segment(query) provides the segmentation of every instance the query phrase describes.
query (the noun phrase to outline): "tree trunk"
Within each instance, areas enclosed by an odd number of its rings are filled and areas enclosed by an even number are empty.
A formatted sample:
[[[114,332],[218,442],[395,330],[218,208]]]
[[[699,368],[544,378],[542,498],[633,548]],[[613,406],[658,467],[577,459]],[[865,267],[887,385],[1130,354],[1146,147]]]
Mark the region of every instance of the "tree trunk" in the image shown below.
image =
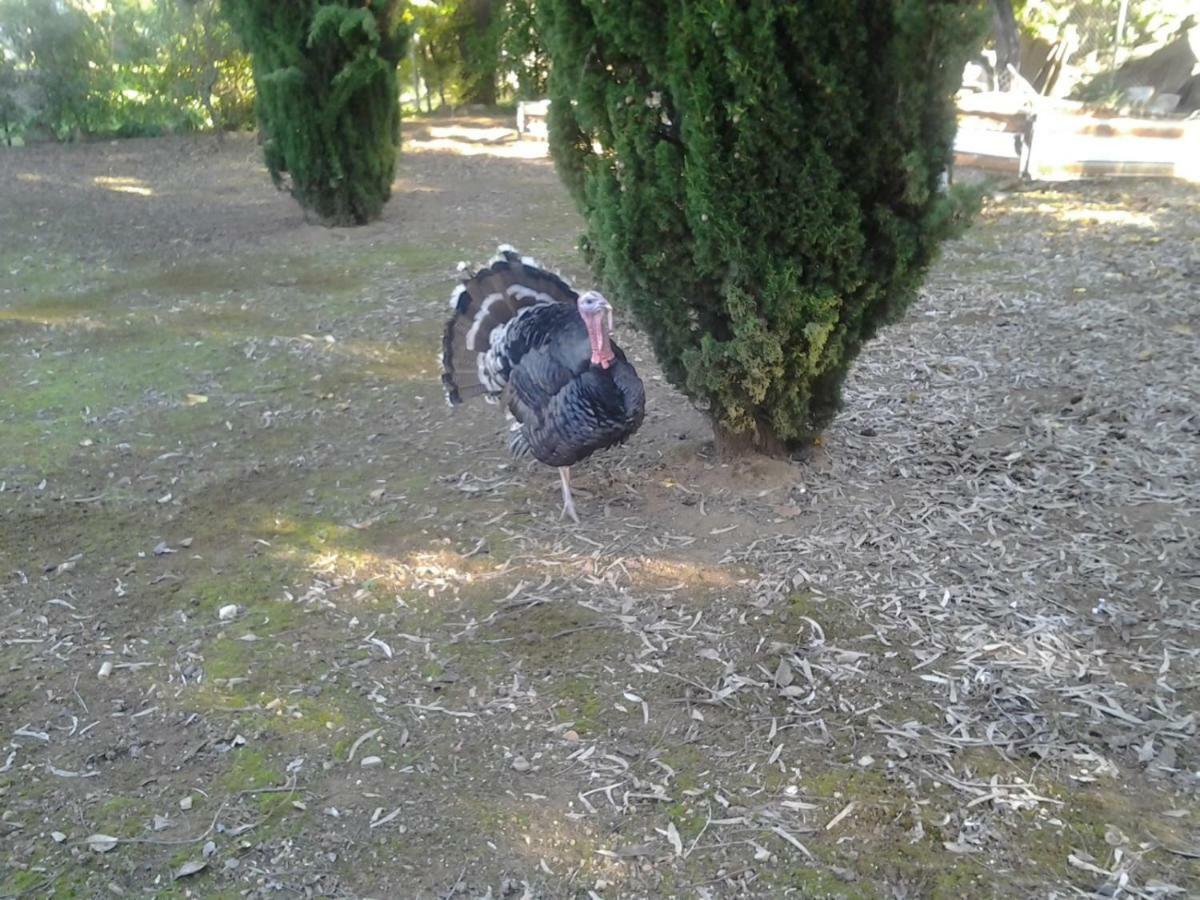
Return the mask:
[[[420,99],[421,95],[420,86],[421,82],[420,71],[420,58],[418,49],[419,35],[414,35],[410,47],[410,55],[413,78],[414,102],[414,106],[418,115],[421,111],[421,106]]]
[[[998,88],[1005,91],[1011,90],[1013,81],[1009,66],[1014,70],[1019,72],[1020,64],[1020,52],[1019,35],[1011,0],[992,0],[995,44],[996,42],[996,76]]]
[[[493,16],[493,0],[469,0],[469,28],[460,34],[460,51],[464,60],[474,60],[474,64],[469,64],[469,70],[473,70],[466,89],[465,101],[469,103],[495,106],[497,96],[496,89],[495,54],[488,52],[483,68],[479,68],[481,51],[487,44]]]
[[[759,422],[757,432],[734,432],[717,422],[713,422],[713,428],[718,458],[723,462],[729,462],[749,455],[764,455],[777,458],[787,458],[790,454],[783,441],[764,423]]]
[[[213,64],[209,72],[209,77],[201,87],[201,101],[209,115],[218,145],[223,147],[224,139],[224,125],[218,104],[213,102],[213,93],[219,80],[220,74],[219,69]]]
[[[426,81],[427,89],[427,107],[431,114],[433,110],[432,100],[434,91],[437,91],[440,101],[440,107],[446,107],[443,80],[439,71],[436,58],[431,45],[427,43],[423,47],[423,55],[429,77]]]

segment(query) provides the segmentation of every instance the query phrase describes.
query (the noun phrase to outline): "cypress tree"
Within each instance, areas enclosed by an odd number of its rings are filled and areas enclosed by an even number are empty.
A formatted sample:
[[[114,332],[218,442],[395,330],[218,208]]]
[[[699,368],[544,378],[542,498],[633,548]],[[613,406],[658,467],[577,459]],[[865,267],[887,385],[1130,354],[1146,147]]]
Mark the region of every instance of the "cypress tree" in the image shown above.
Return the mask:
[[[541,33],[551,58],[549,136],[557,168],[587,220],[583,249],[597,275],[617,300],[628,303],[649,334],[666,376],[710,413],[723,455],[752,449],[777,455],[810,443],[835,415],[846,371],[864,343],[909,304],[939,244],[964,217],[965,196],[937,189],[951,158],[955,119],[953,100],[964,62],[987,24],[978,3],[943,0],[738,0],[544,0],[539,5]]]
[[[259,121],[263,132],[265,160],[276,186],[286,185],[300,204],[327,225],[363,224],[378,217],[390,194],[399,135],[400,116],[396,69],[405,52],[409,32],[400,20],[400,0],[224,0],[224,9],[252,57]]]

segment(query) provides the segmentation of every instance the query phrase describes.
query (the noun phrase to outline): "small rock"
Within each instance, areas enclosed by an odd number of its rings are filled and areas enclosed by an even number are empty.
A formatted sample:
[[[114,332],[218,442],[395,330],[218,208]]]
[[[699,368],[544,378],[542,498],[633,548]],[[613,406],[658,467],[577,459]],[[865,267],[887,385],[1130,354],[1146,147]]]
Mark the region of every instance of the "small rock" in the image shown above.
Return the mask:
[[[859,758],[858,763],[860,766],[866,768],[873,764],[875,761],[873,757],[869,755],[865,755]]]
[[[852,870],[847,868],[835,866],[831,866],[830,870],[835,877],[844,882],[852,883],[858,880],[858,875]]]
[[[563,736],[566,741],[573,742],[580,742],[580,735],[576,731],[572,729],[565,732]]]
[[[191,537],[187,537],[180,541],[180,546],[184,548],[189,548],[192,546],[194,539]]]
[[[51,831],[51,836],[55,843],[62,843],[66,839],[66,835],[59,831]]]
[[[173,874],[173,878],[177,880],[183,878],[202,872],[208,865],[206,861],[193,859],[186,862],[177,870]]]
[[[1154,776],[1161,776],[1170,774],[1175,771],[1177,764],[1177,755],[1175,747],[1170,744],[1166,744],[1149,766],[1150,774]]]
[[[370,768],[382,765],[383,761],[379,756],[366,756],[361,759],[360,764],[361,768]]]
[[[193,798],[189,795],[180,799],[179,804],[179,808],[184,811],[191,810],[193,805]]]
[[[105,660],[101,665],[96,676],[101,679],[105,679],[109,677],[113,670],[113,662]]]
[[[100,833],[96,833],[87,838],[86,843],[90,850],[99,853],[107,853],[116,847],[119,842],[117,838]]]
[[[235,618],[238,612],[238,608],[237,604],[228,604],[221,607],[218,613],[219,620],[224,621],[229,621]]]
[[[528,772],[532,767],[529,761],[522,756],[518,756],[513,759],[511,766],[516,772]]]
[[[216,850],[215,842],[210,840],[203,845],[202,852],[202,856],[207,859],[215,854]]]

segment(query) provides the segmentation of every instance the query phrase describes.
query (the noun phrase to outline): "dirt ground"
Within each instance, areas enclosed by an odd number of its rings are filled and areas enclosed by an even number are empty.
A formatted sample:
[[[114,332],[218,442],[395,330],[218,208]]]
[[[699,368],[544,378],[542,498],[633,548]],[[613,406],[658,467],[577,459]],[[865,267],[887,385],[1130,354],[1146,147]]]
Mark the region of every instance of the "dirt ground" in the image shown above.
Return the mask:
[[[443,119],[410,126],[395,194],[379,224],[338,232],[307,224],[291,198],[272,190],[252,138],[165,139],[0,151],[0,897],[725,898],[1183,897],[1200,895],[1200,701],[1200,191],[1146,181],[997,191],[968,236],[948,247],[911,314],[864,353],[824,444],[800,461],[718,464],[703,418],[663,383],[642,338],[618,309],[618,335],[649,385],[648,421],[631,443],[578,469],[579,528],[561,524],[555,473],[505,458],[502,417],[485,405],[448,411],[433,360],[457,261],[483,261],[504,240],[590,283],[573,245],[581,225],[539,143],[516,141],[500,121]]]

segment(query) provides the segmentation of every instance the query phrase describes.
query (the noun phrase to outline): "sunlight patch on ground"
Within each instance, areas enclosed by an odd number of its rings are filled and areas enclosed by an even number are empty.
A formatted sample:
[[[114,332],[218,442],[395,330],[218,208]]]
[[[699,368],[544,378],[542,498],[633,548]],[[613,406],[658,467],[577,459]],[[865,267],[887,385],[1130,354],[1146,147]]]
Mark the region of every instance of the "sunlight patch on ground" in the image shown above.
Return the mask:
[[[505,813],[497,818],[512,829],[511,845],[529,861],[531,867],[561,875],[572,872],[600,882],[595,885],[602,890],[625,881],[626,871],[609,848],[614,838],[606,838],[582,818],[581,814],[562,813],[545,803],[543,797],[534,789],[518,795],[508,790],[508,801],[496,797]]]
[[[366,364],[367,371],[390,380],[426,380],[432,377],[434,356],[430,349],[436,345],[432,335],[427,342],[409,340],[403,341],[390,340],[386,342],[349,339],[340,340],[330,348],[336,354]]]
[[[368,595],[382,591],[416,591],[433,596],[448,590],[452,591],[507,574],[507,570],[489,570],[486,563],[472,566],[472,561],[453,551],[420,551],[398,558],[371,551],[345,548],[308,554],[307,568],[312,574],[330,582],[357,584],[361,586],[352,596],[354,600],[369,603],[373,599]],[[275,554],[282,559],[296,559],[296,550],[282,549]]]
[[[93,180],[94,184],[106,190],[143,196],[153,196],[155,192],[140,179],[130,177],[96,176]]]
[[[631,562],[637,563],[633,571],[642,577],[630,576],[638,586],[661,590],[673,587],[711,587],[734,588],[738,583],[738,579],[725,568],[680,560],[644,556],[634,558]]]
[[[453,126],[435,126],[430,128],[430,135],[435,138],[446,138],[466,140],[474,142],[497,142],[511,138],[512,130],[503,126],[487,127],[478,127],[455,125]]]
[[[57,312],[34,312],[30,310],[6,309],[0,309],[0,321],[7,321],[52,327],[72,327],[92,331],[110,329],[109,325],[86,316]]]
[[[1063,209],[1042,204],[1037,207],[1039,212],[1052,213],[1058,220],[1088,225],[1094,224],[1128,226],[1153,230],[1158,228],[1154,218],[1151,214],[1125,209],[1081,208]]]
[[[401,177],[396,182],[397,194],[440,194],[444,193],[442,189],[417,183],[414,180]],[[404,146],[405,151],[409,150],[409,145],[407,142]]]
[[[406,146],[407,152],[441,152],[461,156],[489,156],[514,159],[539,159],[548,157],[548,146],[543,143],[532,141],[494,145],[477,144],[450,139],[435,139],[423,141],[410,141]]]
[[[548,157],[548,144],[543,141],[519,138],[514,129],[500,126],[475,126],[459,124],[455,125],[433,125],[407,138],[405,142],[405,152],[437,152],[448,153],[458,156],[489,156],[513,159],[540,159]]]

